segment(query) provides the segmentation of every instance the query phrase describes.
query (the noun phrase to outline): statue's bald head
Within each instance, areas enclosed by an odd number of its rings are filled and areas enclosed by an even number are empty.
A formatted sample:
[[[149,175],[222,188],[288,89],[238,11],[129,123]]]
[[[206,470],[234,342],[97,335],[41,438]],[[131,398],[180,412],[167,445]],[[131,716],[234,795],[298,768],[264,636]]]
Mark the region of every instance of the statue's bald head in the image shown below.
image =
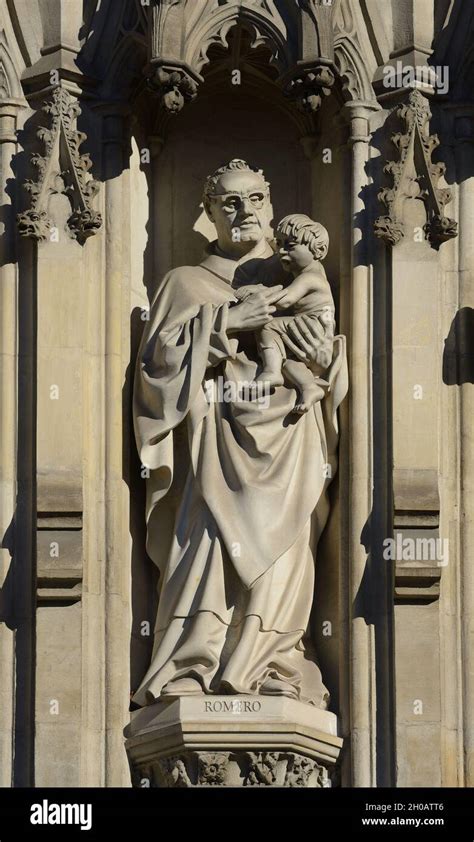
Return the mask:
[[[203,195],[203,202],[206,212],[208,212],[210,199],[216,195],[223,192],[221,182],[224,175],[231,173],[250,173],[257,177],[262,183],[265,188],[267,197],[269,197],[269,190],[270,184],[266,181],[262,170],[249,164],[245,160],[235,158],[222,165],[211,175],[206,178]]]
[[[262,170],[252,166],[242,159],[233,159],[220,167],[206,179],[203,198],[204,207],[208,216],[214,223],[217,231],[219,248],[230,255],[239,256],[244,254],[265,237],[269,229],[272,217],[272,210],[270,200],[269,184],[265,179]]]

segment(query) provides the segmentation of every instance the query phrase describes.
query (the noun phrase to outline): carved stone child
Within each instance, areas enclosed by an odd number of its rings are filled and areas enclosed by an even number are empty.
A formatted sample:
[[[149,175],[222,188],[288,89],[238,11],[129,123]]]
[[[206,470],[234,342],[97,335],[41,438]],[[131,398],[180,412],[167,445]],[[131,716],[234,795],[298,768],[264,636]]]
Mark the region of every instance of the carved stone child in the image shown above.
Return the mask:
[[[324,329],[325,339],[330,345],[334,337],[335,313],[334,301],[322,262],[328,251],[329,237],[324,227],[303,214],[293,214],[283,218],[277,227],[276,238],[281,265],[290,276],[290,282],[276,303],[276,308],[287,310],[284,315],[275,317],[257,334],[257,342],[264,369],[256,379],[271,386],[278,386],[287,382],[297,387],[300,394],[294,410],[301,414],[308,411],[313,404],[324,397],[328,384],[321,376],[328,366],[313,366],[311,371],[303,361],[288,358],[288,350],[282,337],[289,332],[290,324],[302,322],[304,330],[309,319],[315,319]],[[238,290],[239,297],[244,297],[251,292],[251,286]]]

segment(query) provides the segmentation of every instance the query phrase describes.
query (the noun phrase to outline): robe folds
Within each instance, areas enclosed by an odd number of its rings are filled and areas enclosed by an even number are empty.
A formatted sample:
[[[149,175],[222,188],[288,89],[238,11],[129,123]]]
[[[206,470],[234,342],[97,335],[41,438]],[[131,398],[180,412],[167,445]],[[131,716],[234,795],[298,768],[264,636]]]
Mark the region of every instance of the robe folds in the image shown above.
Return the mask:
[[[289,683],[300,700],[326,708],[328,699],[307,628],[314,596],[314,550],[329,513],[327,487],[336,469],[337,438],[337,408],[348,390],[344,337],[336,337],[332,364],[326,376],[331,386],[326,397],[302,417],[293,413],[297,392],[286,386],[278,387],[268,396],[241,387],[253,382],[261,367],[251,333],[228,337],[226,329],[229,306],[236,301],[234,290],[242,282],[278,283],[279,264],[268,245],[264,245],[254,259],[238,262],[210,253],[200,265],[175,268],[164,277],[154,299],[138,355],[134,395],[135,432],[141,463],[147,467],[147,551],[161,573],[152,662],[133,700],[141,706],[153,702],[167,683],[186,676],[196,679],[205,693],[265,693],[265,682],[273,678]]]

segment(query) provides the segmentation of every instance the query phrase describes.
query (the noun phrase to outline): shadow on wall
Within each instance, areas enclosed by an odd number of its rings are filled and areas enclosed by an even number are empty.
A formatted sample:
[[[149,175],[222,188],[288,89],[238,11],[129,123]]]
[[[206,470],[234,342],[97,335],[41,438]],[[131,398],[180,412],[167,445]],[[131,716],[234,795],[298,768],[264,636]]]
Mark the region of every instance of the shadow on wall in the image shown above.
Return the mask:
[[[443,355],[443,365],[442,372],[443,382],[447,385],[461,385],[467,383],[474,383],[474,308],[464,307],[457,312],[452,322],[445,344]]]
[[[124,428],[130,430],[130,436],[123,438],[124,464],[128,466],[127,474],[124,478],[129,488],[130,496],[130,514],[129,527],[131,539],[131,604],[132,622],[130,644],[130,683],[132,696],[138,687],[149,665],[152,653],[154,624],[157,610],[157,595],[158,571],[145,551],[146,537],[145,509],[146,483],[141,474],[141,466],[133,434],[133,424],[132,401],[135,364],[144,323],[141,308],[133,308],[130,319],[131,335],[131,361],[127,368],[123,388],[123,406]]]
[[[37,346],[37,309],[36,244],[31,240],[17,237],[16,213],[28,207],[30,201],[27,191],[20,188],[27,178],[37,175],[31,164],[31,153],[38,151],[37,130],[42,118],[42,114],[34,113],[17,133],[19,151],[13,157],[10,164],[12,177],[7,179],[5,192],[11,201],[0,207],[0,224],[4,225],[0,238],[0,265],[17,264],[18,326],[17,403],[16,482],[17,488],[14,513],[10,524],[0,539],[0,546],[10,554],[10,562],[0,593],[0,619],[14,634],[14,659],[15,683],[12,781],[13,786],[34,786],[34,731],[36,575],[36,432]]]

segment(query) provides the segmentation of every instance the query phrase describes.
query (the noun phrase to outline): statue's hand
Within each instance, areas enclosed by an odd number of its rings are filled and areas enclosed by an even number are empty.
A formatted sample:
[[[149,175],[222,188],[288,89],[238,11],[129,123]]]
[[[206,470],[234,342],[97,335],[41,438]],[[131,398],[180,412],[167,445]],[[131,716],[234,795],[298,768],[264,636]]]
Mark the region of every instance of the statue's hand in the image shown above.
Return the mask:
[[[260,329],[272,319],[272,315],[275,310],[274,302],[281,294],[282,286],[260,289],[258,289],[250,294],[238,304],[229,308],[227,327],[227,331],[230,333],[241,331],[248,331]]]
[[[302,315],[297,322],[290,322],[287,329],[288,334],[283,334],[282,339],[298,360],[306,362],[312,369],[320,368],[327,369],[332,362],[333,350],[333,339],[327,336],[323,326],[316,319]]]
[[[258,291],[268,290],[269,288],[261,284],[256,284],[254,285],[244,285],[235,289],[234,292],[235,297],[240,300],[245,300],[248,296],[253,294]]]

